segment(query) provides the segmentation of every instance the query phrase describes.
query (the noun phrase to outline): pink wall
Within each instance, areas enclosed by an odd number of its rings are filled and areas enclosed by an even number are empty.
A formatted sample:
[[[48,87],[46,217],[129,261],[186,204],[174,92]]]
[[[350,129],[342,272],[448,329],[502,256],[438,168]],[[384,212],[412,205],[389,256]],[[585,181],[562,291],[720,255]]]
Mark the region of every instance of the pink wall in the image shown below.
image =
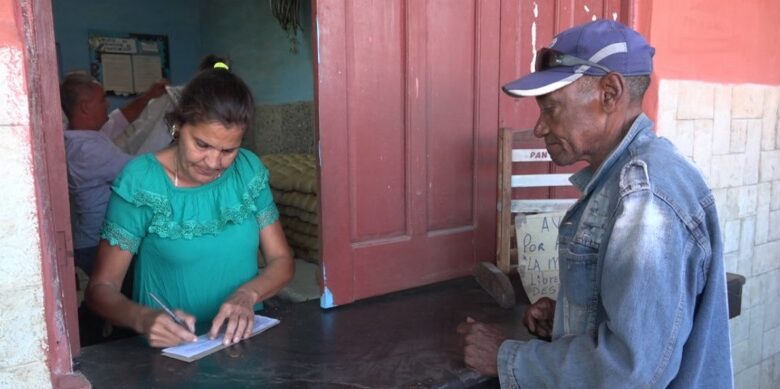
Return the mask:
[[[691,80],[725,83],[751,83],[773,85],[780,85],[780,35],[777,30],[780,13],[780,0],[754,0],[746,1],[724,0],[652,0],[652,12],[650,22],[650,41],[656,48],[655,67],[656,77],[664,79]]]

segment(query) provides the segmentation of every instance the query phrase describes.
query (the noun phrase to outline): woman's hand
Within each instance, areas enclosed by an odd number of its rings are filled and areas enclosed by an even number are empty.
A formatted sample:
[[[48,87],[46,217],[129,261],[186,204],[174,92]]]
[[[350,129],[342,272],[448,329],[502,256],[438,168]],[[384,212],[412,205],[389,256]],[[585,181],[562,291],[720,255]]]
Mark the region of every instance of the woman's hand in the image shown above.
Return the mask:
[[[257,296],[255,292],[242,288],[240,288],[224,302],[212,322],[212,326],[209,332],[209,338],[213,339],[217,336],[222,326],[227,320],[223,342],[226,345],[238,342],[251,336],[251,334],[254,324],[254,313],[253,308],[257,300]]]
[[[528,328],[531,333],[543,338],[548,338],[552,335],[553,321],[555,311],[556,301],[549,298],[543,297],[529,307],[526,312],[523,318],[523,324]]]
[[[184,342],[192,342],[197,340],[197,336],[194,334],[196,318],[193,316],[176,309],[175,314],[184,321],[188,328],[186,328],[176,323],[169,315],[162,311],[148,310],[144,315],[142,322],[142,332],[147,338],[151,346],[161,348],[175,346]]]
[[[236,290],[222,305],[212,322],[212,326],[209,332],[209,337],[213,339],[218,335],[221,327],[225,325],[224,345],[238,342],[251,336],[254,325],[254,305],[272,296],[291,280],[294,272],[294,263],[291,252],[285,238],[280,222],[277,221],[265,227],[260,232],[260,240],[263,253],[267,264],[261,274],[251,279]],[[262,266],[258,257],[258,268]]]

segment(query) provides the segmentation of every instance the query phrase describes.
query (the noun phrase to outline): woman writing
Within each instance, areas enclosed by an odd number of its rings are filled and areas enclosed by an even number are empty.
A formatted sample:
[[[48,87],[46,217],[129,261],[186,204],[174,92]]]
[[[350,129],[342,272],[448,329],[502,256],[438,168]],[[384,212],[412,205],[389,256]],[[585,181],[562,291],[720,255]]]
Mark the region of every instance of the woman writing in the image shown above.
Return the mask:
[[[253,153],[240,148],[242,137],[253,121],[254,103],[251,93],[243,81],[221,66],[200,73],[186,86],[177,107],[168,116],[176,143],[154,154],[144,154],[129,162],[114,183],[99,245],[97,263],[86,292],[87,303],[97,314],[118,325],[130,328],[146,336],[152,347],[167,347],[195,339],[196,323],[213,338],[224,328],[226,344],[237,342],[251,335],[255,305],[277,293],[291,278],[294,271],[294,263],[281,227],[268,183],[268,171]],[[121,294],[120,288],[135,255],[135,275],[132,301]],[[181,327],[150,298],[150,292],[162,298],[187,325]],[[258,243],[267,264],[262,273],[258,272]]]

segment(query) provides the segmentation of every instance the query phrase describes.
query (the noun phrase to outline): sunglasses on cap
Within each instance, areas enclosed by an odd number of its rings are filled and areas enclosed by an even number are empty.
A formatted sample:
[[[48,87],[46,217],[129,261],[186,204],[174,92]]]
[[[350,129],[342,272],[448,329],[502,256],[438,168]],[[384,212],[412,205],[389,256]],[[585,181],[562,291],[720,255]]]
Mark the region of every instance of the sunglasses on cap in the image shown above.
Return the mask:
[[[553,67],[570,66],[583,65],[597,68],[607,73],[611,72],[611,70],[604,66],[578,57],[562,53],[548,48],[545,48],[540,50],[537,56],[535,66],[535,71],[543,71]]]

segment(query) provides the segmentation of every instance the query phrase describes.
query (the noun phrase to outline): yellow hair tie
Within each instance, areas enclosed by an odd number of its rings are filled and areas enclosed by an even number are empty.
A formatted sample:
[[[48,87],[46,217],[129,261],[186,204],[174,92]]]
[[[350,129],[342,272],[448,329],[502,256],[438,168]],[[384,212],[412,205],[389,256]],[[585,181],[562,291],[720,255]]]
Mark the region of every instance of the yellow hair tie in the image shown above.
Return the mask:
[[[229,70],[229,66],[223,62],[219,61],[221,62],[216,62],[213,66],[214,69],[223,68],[221,69]]]

